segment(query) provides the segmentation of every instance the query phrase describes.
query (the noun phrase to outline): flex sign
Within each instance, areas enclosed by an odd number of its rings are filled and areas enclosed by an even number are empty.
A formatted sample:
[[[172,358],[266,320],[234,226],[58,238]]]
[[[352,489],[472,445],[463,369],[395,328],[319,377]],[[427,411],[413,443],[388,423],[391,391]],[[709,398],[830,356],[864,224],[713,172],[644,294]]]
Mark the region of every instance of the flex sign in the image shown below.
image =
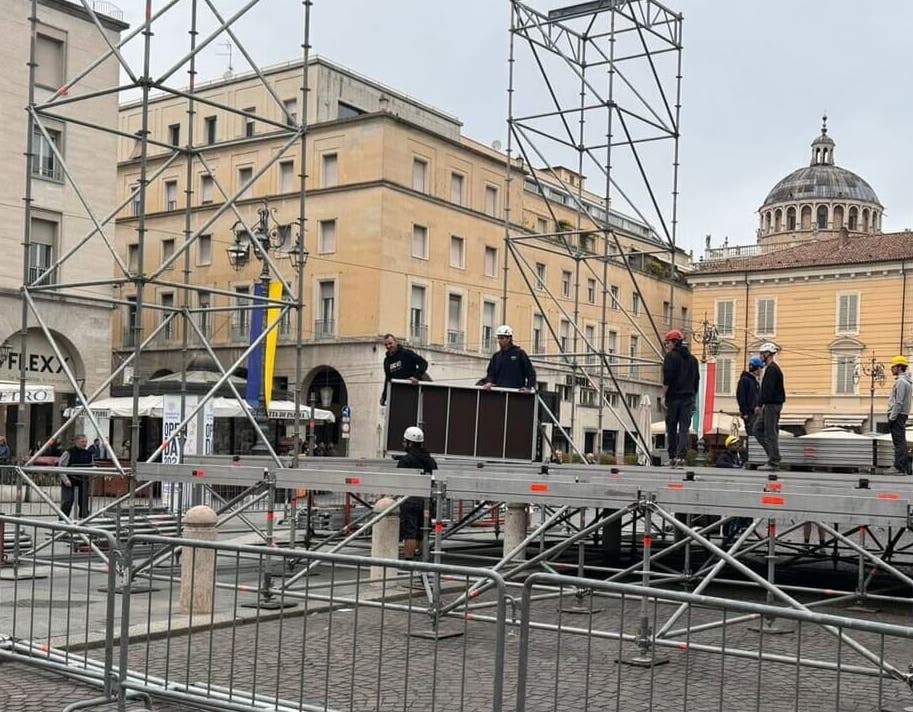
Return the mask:
[[[61,374],[64,372],[63,365],[53,353],[48,354],[44,353],[36,353],[32,352],[27,354],[24,360],[25,364],[25,371],[40,374]],[[23,361],[22,355],[19,352],[11,351],[5,365],[8,370],[19,372]],[[65,362],[69,364],[70,358],[65,356]]]

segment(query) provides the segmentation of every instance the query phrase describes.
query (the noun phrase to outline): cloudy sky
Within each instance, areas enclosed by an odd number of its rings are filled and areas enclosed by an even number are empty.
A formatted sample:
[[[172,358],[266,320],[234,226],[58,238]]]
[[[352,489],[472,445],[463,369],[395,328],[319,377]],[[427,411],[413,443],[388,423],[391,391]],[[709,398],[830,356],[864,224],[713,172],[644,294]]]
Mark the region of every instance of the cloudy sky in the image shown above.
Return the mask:
[[[913,163],[911,74],[913,67],[907,48],[913,33],[913,4],[906,0],[881,0],[868,6],[846,0],[767,0],[763,2],[729,2],[722,0],[669,0],[668,6],[684,14],[684,36],[678,244],[699,254],[708,232],[716,245],[727,235],[731,244],[753,243],[757,208],[775,182],[810,159],[809,143],[819,132],[822,113],[827,112],[838,164],[861,175],[872,185],[886,209],[885,230],[913,229]],[[486,143],[506,139],[509,0],[313,0],[311,41],[315,52],[461,118],[466,135]],[[301,57],[301,0],[264,0],[236,26],[240,41],[259,64],[269,65]],[[160,69],[173,63],[187,42],[186,0],[157,28],[153,43],[153,64]],[[200,80],[220,77],[229,65],[225,47],[214,42],[201,57]],[[126,20],[136,27],[142,16],[140,0],[121,0]],[[657,188],[667,192],[671,158],[655,171]],[[219,0],[216,4],[226,16],[243,4],[238,0]],[[236,73],[247,68],[236,49],[233,63]],[[543,8],[565,3],[529,0],[531,6]],[[138,60],[140,48],[134,42],[127,55]],[[201,20],[204,35],[211,21]]]

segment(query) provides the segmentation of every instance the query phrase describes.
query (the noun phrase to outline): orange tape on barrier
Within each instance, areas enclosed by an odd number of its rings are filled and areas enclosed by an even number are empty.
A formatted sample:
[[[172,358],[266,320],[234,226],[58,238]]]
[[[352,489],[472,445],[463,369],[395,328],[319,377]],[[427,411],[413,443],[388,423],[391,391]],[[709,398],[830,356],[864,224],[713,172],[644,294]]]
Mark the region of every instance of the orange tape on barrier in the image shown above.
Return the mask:
[[[900,499],[899,495],[894,493],[879,493],[878,498],[886,500],[896,500]]]
[[[772,492],[778,492],[782,491],[782,482],[769,482],[766,489]]]
[[[360,478],[345,478],[345,484],[358,486],[359,484],[360,486]]]
[[[785,504],[785,498],[777,496],[765,496],[761,498],[761,503],[765,505],[774,506],[781,506]]]
[[[681,483],[667,483],[667,488],[672,489],[683,490],[685,486]]]
[[[549,485],[542,483],[535,483],[529,486],[532,492],[547,492],[549,489]]]
[[[648,536],[644,536],[643,539],[643,547],[646,548],[650,548],[652,545],[652,537]]]

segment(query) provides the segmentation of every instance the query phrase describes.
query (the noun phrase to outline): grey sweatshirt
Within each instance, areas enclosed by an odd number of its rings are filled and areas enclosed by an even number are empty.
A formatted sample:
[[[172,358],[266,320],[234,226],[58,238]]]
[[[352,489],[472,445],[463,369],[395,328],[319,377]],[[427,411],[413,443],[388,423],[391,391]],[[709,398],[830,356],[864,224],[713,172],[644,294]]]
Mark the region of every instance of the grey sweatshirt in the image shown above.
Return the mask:
[[[911,373],[904,372],[896,377],[890,396],[889,401],[888,421],[893,421],[900,415],[909,415],[911,408],[911,396],[913,396],[913,380],[911,380]]]

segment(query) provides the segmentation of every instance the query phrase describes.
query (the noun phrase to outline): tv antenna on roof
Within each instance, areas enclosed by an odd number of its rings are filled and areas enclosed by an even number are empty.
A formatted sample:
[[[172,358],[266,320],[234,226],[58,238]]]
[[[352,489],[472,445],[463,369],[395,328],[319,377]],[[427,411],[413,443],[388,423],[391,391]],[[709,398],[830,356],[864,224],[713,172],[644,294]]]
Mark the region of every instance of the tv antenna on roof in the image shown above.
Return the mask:
[[[233,78],[233,66],[232,62],[233,50],[233,46],[231,42],[227,41],[223,43],[218,43],[218,45],[225,48],[225,51],[222,51],[215,53],[219,56],[228,56],[228,66],[227,70],[223,75],[224,80]]]

